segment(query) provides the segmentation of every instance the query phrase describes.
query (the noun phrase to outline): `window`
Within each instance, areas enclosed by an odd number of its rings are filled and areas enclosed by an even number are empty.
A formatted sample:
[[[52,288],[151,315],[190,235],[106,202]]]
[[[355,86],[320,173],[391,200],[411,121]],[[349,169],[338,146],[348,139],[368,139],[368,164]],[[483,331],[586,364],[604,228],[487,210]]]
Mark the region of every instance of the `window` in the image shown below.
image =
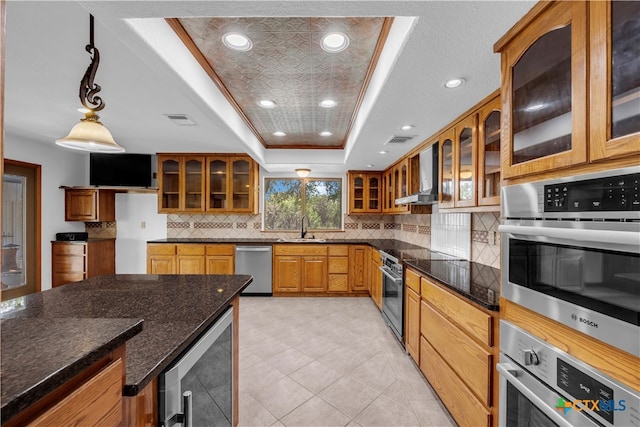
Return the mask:
[[[308,229],[316,231],[325,230],[341,230],[342,218],[342,180],[338,178],[334,179],[313,179],[265,178],[264,225],[265,230],[272,231],[299,231],[301,227],[301,219],[304,214],[309,221]]]

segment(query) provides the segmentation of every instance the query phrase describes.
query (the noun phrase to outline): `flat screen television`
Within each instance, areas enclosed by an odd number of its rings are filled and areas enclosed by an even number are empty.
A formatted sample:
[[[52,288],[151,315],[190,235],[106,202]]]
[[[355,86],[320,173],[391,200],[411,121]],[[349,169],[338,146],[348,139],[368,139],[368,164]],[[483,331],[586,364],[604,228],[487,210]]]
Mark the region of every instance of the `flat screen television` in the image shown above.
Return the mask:
[[[153,156],[149,154],[116,154],[90,153],[90,185],[95,186],[114,186],[137,187],[152,187],[152,166]]]

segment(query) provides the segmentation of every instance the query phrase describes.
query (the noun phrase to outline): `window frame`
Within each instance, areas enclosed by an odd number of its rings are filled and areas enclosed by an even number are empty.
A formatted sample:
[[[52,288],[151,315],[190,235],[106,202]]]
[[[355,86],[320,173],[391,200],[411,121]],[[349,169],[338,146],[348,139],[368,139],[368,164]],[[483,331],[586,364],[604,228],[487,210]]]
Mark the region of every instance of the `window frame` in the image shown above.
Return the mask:
[[[343,177],[292,177],[270,176],[264,176],[261,194],[262,208],[262,232],[273,233],[286,233],[300,231],[297,229],[267,229],[265,220],[266,208],[266,200],[267,180],[282,180],[301,181],[301,218],[304,213],[306,203],[306,183],[312,181],[335,181],[339,182],[340,192],[340,224],[339,228],[331,229],[319,229],[308,227],[307,232],[325,232],[329,233],[336,232],[344,232],[344,216],[345,212],[344,193],[344,181]]]

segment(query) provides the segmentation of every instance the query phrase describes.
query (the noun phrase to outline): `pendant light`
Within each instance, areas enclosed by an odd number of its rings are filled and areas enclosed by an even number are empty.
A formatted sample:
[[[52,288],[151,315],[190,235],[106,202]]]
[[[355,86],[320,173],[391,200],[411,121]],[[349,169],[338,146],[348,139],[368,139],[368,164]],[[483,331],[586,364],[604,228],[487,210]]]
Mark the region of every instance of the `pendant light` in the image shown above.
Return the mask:
[[[101,97],[96,95],[102,88],[93,82],[99,63],[99,51],[94,45],[94,17],[90,14],[90,42],[85,48],[88,53],[92,55],[91,62],[84,75],[80,83],[79,96],[82,104],[86,110],[84,118],[72,128],[69,134],[64,138],[56,140],[56,144],[60,146],[72,149],[85,151],[105,153],[121,153],[126,150],[116,143],[108,129],[99,121],[99,117],[96,113],[104,108],[104,103]]]

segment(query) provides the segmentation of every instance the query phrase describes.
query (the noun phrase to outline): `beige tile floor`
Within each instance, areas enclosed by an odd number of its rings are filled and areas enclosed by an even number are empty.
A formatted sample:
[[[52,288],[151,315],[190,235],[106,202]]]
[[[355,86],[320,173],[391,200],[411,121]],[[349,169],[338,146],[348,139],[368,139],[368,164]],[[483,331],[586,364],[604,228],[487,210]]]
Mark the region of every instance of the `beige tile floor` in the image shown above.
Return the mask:
[[[369,298],[286,298],[242,297],[240,302],[239,359],[239,426],[444,426],[456,426],[430,387],[410,358],[399,345],[385,324],[377,308]]]

